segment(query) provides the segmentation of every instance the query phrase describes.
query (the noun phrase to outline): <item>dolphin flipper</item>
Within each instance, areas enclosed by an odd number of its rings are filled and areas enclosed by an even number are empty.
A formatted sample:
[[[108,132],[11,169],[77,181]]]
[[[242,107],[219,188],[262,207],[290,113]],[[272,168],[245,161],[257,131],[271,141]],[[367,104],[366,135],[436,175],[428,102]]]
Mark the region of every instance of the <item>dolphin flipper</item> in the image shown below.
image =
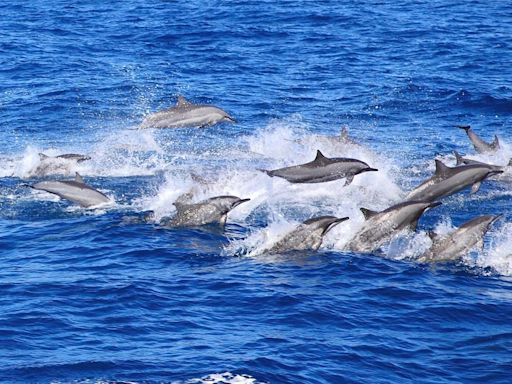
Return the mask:
[[[477,182],[472,185],[470,194],[472,194],[477,193],[480,188],[481,184],[480,180],[479,182]]]

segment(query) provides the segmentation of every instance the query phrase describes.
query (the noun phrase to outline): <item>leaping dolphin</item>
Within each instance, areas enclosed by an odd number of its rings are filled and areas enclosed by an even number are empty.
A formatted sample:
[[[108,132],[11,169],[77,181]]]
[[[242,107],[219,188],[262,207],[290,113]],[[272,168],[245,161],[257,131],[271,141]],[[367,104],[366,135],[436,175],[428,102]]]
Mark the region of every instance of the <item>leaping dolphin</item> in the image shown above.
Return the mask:
[[[223,225],[226,223],[227,215],[231,210],[241,204],[251,199],[244,199],[234,196],[216,196],[198,203],[192,204],[188,204],[180,202],[175,202],[176,212],[175,217],[165,217],[160,220],[160,225],[168,227],[198,226],[217,223]]]
[[[407,228],[412,230],[416,229],[420,216],[428,209],[442,204],[438,202],[408,201],[392,206],[381,212],[377,212],[362,208],[360,208],[366,220],[362,228],[349,242],[345,248],[357,252],[370,253],[379,248],[394,237],[400,231]]]
[[[212,105],[194,104],[186,100],[183,96],[179,96],[176,105],[165,110],[148,115],[141,124],[139,128],[161,128],[206,127],[222,122],[236,122],[228,113],[221,109]]]
[[[265,252],[272,254],[294,251],[311,250],[318,250],[326,233],[338,224],[349,219],[348,217],[339,218],[332,216],[322,216],[306,220],[296,228],[287,234],[268,250]]]
[[[352,181],[355,175],[365,172],[378,170],[370,167],[367,163],[356,159],[346,158],[327,158],[318,150],[315,160],[311,162],[299,165],[282,168],[274,170],[261,170],[271,176],[275,176],[283,178],[292,183],[318,183],[331,181],[346,177],[346,181],[345,185],[349,185]]]
[[[111,201],[106,195],[86,184],[81,176],[77,172],[74,180],[60,181],[55,180],[53,181],[42,181],[31,186],[33,189],[45,191],[56,195],[64,199],[66,199],[78,204],[83,207],[89,207],[98,205],[103,203],[107,203]]]
[[[91,158],[91,157],[84,155],[71,153],[58,155],[56,156],[49,156],[43,153],[39,153],[40,160],[42,161],[50,159],[63,159],[67,160],[76,161],[77,163],[92,159]]]
[[[451,168],[447,166],[439,160],[435,160],[436,168],[434,176],[424,182],[410,192],[405,200],[433,201],[451,195],[471,185],[471,193],[476,193],[479,189],[482,181],[490,176],[502,173],[504,171],[491,168],[486,164],[472,164],[459,166]]]
[[[490,228],[493,223],[501,217],[500,215],[497,216],[487,215],[475,218],[465,223],[442,239],[433,233],[430,235],[433,242],[431,247],[418,258],[418,262],[443,262],[454,261],[461,258],[475,247],[483,248],[483,237]]]
[[[475,160],[466,158],[461,155],[456,151],[453,151],[454,154],[456,159],[456,166],[463,165],[477,164],[487,166],[492,169],[497,170],[505,171],[506,168],[512,166],[512,159],[510,159],[508,164],[505,166],[501,166],[489,164]]]
[[[484,141],[473,131],[469,125],[458,125],[457,128],[464,129],[475,149],[479,153],[483,153],[494,152],[500,148],[499,140],[497,136],[495,135],[493,142],[489,144]]]

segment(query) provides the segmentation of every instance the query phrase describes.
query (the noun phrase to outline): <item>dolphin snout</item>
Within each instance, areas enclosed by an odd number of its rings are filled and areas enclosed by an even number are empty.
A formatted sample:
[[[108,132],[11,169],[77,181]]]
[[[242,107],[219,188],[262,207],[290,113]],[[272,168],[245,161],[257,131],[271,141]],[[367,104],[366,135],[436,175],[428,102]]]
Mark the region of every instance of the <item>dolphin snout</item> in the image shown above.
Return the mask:
[[[429,204],[427,208],[432,208],[442,205],[442,203],[440,202],[435,201],[437,202],[433,202]]]
[[[236,123],[236,119],[235,119],[228,115],[226,115],[225,117],[224,115],[224,120],[229,122]]]
[[[243,203],[247,202],[251,200],[250,198],[246,198],[244,199],[240,199],[236,202],[234,203],[233,208]]]
[[[492,170],[488,173],[488,177],[504,173],[504,171],[502,170]]]
[[[378,169],[369,167],[370,168],[366,168],[365,170],[366,172],[373,171],[378,171]]]

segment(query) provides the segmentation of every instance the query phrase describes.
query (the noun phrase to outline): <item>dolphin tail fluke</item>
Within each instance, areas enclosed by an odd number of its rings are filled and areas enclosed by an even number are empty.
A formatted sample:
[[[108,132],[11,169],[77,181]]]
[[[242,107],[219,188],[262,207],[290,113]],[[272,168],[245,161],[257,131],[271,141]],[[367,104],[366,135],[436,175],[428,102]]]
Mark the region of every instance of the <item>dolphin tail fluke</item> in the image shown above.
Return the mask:
[[[471,126],[469,125],[456,125],[456,127],[464,130],[467,132],[469,131],[470,128],[471,130]]]

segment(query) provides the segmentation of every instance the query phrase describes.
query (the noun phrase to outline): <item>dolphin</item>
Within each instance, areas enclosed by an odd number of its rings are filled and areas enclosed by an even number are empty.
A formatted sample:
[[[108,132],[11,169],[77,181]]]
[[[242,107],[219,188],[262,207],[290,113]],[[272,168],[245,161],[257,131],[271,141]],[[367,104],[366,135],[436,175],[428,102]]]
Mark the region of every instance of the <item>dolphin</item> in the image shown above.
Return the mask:
[[[268,250],[264,252],[272,254],[294,251],[313,250],[318,250],[325,234],[338,224],[349,219],[348,217],[339,218],[332,216],[322,216],[306,220],[296,228],[287,234]]]
[[[408,200],[433,201],[437,199],[451,195],[471,185],[471,193],[476,193],[479,189],[482,181],[490,176],[502,173],[504,171],[491,168],[486,164],[472,164],[459,166],[451,168],[447,166],[439,160],[435,160],[436,168],[434,176],[424,182],[410,192],[406,198]]]
[[[392,206],[381,212],[372,211],[365,208],[360,208],[365,218],[365,222],[362,228],[347,244],[346,248],[352,251],[366,253],[370,253],[376,250],[402,230],[408,228],[412,230],[416,230],[419,218],[426,210],[440,205],[440,202],[408,201]]]
[[[493,223],[501,217],[501,215],[496,216],[490,215],[485,215],[473,219],[465,223],[442,239],[435,233],[431,232],[430,236],[433,242],[430,248],[417,258],[419,262],[443,262],[454,261],[461,258],[475,247],[483,248],[483,237],[490,228]]]
[[[479,153],[483,153],[494,152],[500,149],[499,138],[495,135],[493,142],[489,144],[484,141],[473,131],[469,125],[458,125],[457,128],[464,129],[475,149]]]
[[[292,183],[318,183],[331,181],[346,177],[346,181],[345,185],[349,185],[352,181],[355,175],[365,172],[378,170],[370,167],[367,163],[359,160],[348,158],[326,158],[318,149],[315,160],[311,162],[299,165],[282,168],[274,170],[260,170],[272,177],[276,176],[283,178]]]
[[[40,161],[38,165],[33,169],[28,172],[28,177],[42,177],[50,175],[59,174],[69,175],[74,167],[78,163],[92,159],[89,157],[84,155],[78,154],[64,154],[56,156],[49,156],[39,152]]]
[[[236,122],[233,118],[228,115],[228,113],[217,107],[209,105],[199,104],[194,104],[186,100],[183,96],[179,96],[176,105],[165,110],[148,115],[141,124],[139,128],[160,128],[205,127],[213,125],[222,122]]]
[[[232,209],[245,202],[250,201],[250,199],[244,199],[234,196],[216,196],[197,203],[191,204],[179,202],[175,202],[176,212],[175,217],[165,217],[160,220],[161,226],[169,227],[198,226],[217,223],[223,225],[226,223],[227,215]]]
[[[475,160],[466,158],[461,155],[456,151],[453,151],[454,154],[456,159],[456,166],[463,165],[477,164],[481,165],[485,165],[489,167],[490,169],[497,170],[505,171],[506,168],[512,166],[512,159],[510,159],[508,164],[504,166],[501,166],[489,164]]]
[[[56,195],[64,199],[66,199],[78,204],[83,207],[89,207],[98,205],[103,203],[107,203],[111,201],[106,195],[86,184],[85,184],[83,179],[77,172],[75,178],[76,179],[68,181],[42,181],[31,186],[33,189],[45,191]]]
[[[50,159],[61,159],[73,161],[76,161],[77,163],[92,159],[91,158],[91,157],[84,155],[71,153],[58,155],[56,156],[49,156],[43,153],[39,153],[40,160],[42,161]]]

